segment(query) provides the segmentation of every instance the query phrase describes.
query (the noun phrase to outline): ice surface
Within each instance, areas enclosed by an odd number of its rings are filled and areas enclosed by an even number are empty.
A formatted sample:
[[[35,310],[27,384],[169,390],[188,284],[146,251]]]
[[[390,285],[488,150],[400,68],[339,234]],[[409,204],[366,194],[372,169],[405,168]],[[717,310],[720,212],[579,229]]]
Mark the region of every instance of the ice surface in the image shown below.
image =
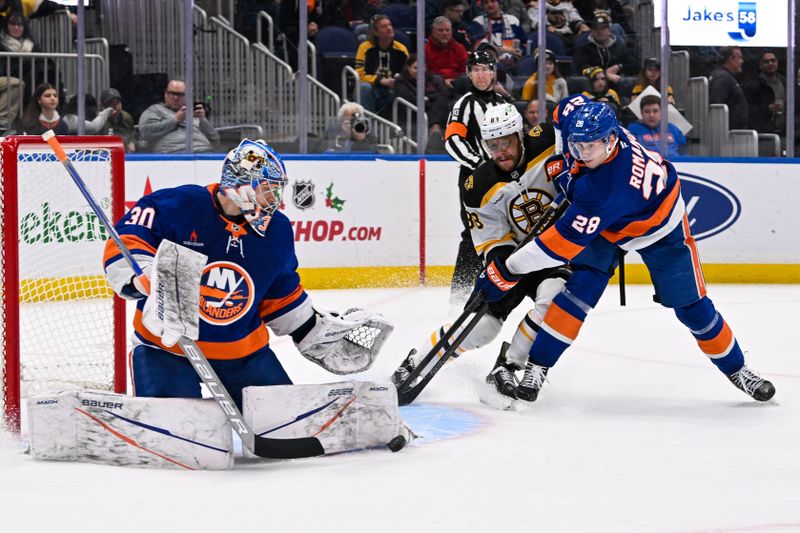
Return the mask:
[[[245,528],[263,532],[392,531],[693,532],[800,531],[800,373],[798,313],[800,286],[750,286],[714,285],[709,292],[749,355],[750,365],[777,385],[776,399],[764,405],[750,400],[715,370],[671,312],[652,303],[650,287],[628,286],[628,306],[621,309],[613,286],[586,323],[577,342],[553,369],[537,403],[514,412],[495,411],[478,402],[479,388],[496,355],[501,339],[448,365],[405,413],[425,437],[399,453],[377,450],[295,461],[240,461],[233,471],[213,473],[130,469],[73,463],[36,462],[22,453],[18,443],[0,434],[0,531],[106,532],[228,532]],[[343,310],[357,304],[381,312],[397,323],[396,330],[367,378],[384,380],[410,349],[440,324],[448,312],[446,288],[311,292],[318,307]],[[296,354],[290,341],[277,338],[272,345],[296,382],[329,382],[337,379]],[[502,335],[508,339],[522,314],[521,308],[508,321]]]

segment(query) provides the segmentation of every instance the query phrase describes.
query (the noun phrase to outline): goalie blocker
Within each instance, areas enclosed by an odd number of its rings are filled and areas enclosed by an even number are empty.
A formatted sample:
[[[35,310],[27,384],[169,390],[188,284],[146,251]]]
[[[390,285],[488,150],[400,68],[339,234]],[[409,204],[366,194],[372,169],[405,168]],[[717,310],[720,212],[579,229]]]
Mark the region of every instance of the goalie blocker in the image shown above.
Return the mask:
[[[210,400],[133,397],[96,391],[66,391],[57,393],[35,395],[28,400],[28,435],[30,456],[40,460],[77,461],[134,467],[217,470],[230,469],[234,463],[232,429],[225,415],[216,402]],[[400,417],[395,388],[386,383],[364,382],[342,382],[320,385],[291,385],[245,388],[244,393],[244,417],[260,436],[278,439],[313,437],[319,438],[326,454],[330,454],[386,445],[399,440],[410,441],[413,435]]]

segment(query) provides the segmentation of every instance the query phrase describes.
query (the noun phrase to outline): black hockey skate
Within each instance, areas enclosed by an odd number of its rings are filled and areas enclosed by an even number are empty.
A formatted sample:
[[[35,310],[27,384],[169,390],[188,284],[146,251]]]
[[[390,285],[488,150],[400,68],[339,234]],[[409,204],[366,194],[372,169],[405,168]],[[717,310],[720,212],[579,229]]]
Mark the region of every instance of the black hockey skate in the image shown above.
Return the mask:
[[[775,388],[771,382],[762,378],[752,371],[747,366],[743,366],[740,370],[732,374],[728,374],[727,377],[735,386],[757,401],[764,402],[769,400],[775,395]]]
[[[517,365],[508,362],[506,358],[506,353],[511,344],[503,342],[501,349],[493,369],[486,378],[486,382],[494,385],[496,389],[501,395],[516,399],[517,397],[517,389],[518,381],[515,372],[520,369]]]
[[[409,375],[413,372],[417,365],[413,357],[417,353],[417,349],[412,349],[400,365],[394,372],[391,378],[392,383],[398,388],[408,379]]]
[[[540,390],[545,380],[549,367],[540,366],[528,360],[523,378],[517,388],[516,394],[518,399],[530,402],[534,402],[537,398]]]

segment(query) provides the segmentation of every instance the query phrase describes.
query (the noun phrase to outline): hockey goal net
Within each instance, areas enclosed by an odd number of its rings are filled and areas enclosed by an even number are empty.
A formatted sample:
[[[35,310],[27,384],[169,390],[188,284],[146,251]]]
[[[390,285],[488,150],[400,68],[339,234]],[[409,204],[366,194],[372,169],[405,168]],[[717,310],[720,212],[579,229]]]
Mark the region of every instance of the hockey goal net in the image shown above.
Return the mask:
[[[2,250],[0,258],[0,274],[2,286],[2,352],[0,356],[0,403],[6,428],[13,432],[19,432],[21,399],[39,391],[59,389],[88,388],[124,391],[126,387],[125,358],[125,307],[122,301],[114,296],[103,275],[102,261],[107,232],[64,168],[41,137],[13,136],[1,138],[0,147]],[[116,137],[60,137],[60,141],[95,199],[113,222],[124,214],[124,154],[122,145]]]

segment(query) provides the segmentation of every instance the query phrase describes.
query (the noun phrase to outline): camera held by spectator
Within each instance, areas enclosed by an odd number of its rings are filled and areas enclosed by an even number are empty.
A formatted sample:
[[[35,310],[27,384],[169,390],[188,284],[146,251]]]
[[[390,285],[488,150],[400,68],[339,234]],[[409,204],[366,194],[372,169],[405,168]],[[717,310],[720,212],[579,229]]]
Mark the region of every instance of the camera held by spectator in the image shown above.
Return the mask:
[[[368,119],[359,112],[354,112],[350,120],[350,125],[351,129],[354,134],[365,135],[369,133],[370,128],[370,124]]]

